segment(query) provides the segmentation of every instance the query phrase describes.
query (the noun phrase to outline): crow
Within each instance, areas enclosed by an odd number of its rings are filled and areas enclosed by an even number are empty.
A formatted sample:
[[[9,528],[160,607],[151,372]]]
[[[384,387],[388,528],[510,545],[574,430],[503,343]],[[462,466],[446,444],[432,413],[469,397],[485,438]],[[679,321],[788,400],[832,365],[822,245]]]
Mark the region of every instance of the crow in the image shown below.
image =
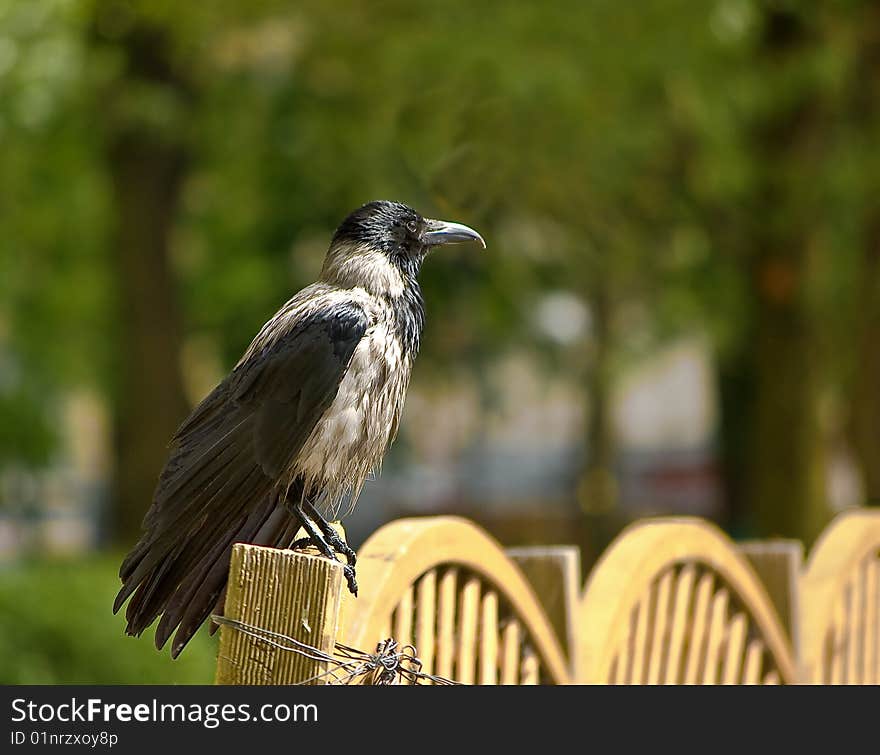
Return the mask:
[[[301,526],[312,543],[328,558],[346,557],[344,571],[350,591],[356,595],[355,553],[327,522],[347,497],[350,511],[368,475],[378,468],[385,452],[395,438],[425,319],[424,304],[417,277],[425,257],[436,245],[472,241],[486,245],[479,233],[463,224],[427,219],[407,205],[388,201],[373,201],[352,212],[335,231],[318,281],[298,292],[264,325],[234,368],[188,416],[171,439],[169,457],[159,477],[151,505],[143,521],[141,539],[122,563],[119,573],[122,585],[112,609],[116,614],[128,598],[126,634],[139,636],[161,615],[155,634],[155,644],[160,651],[174,633],[171,654],[175,659],[212,612],[222,612],[232,545],[239,541],[284,548],[304,544],[293,539]]]

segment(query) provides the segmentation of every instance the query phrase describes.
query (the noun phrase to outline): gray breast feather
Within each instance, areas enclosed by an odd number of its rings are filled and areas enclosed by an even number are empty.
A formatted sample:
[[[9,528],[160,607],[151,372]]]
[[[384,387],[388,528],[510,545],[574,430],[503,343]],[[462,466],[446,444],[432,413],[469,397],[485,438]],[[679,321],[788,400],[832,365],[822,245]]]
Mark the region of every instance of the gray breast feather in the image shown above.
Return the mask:
[[[403,405],[411,371],[411,359],[404,356],[399,339],[386,318],[380,318],[376,325],[369,329],[356,348],[334,400],[318,422],[297,460],[293,473],[304,478],[307,490],[324,490],[324,505],[336,512],[343,497],[350,492],[354,501],[368,475],[377,469],[388,446],[394,439]]]

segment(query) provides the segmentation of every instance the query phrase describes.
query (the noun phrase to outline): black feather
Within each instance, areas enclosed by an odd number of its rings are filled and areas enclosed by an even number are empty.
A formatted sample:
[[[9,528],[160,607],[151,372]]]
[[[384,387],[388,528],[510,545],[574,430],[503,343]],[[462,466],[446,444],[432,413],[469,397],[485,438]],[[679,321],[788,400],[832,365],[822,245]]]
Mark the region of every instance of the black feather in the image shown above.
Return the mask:
[[[354,301],[321,308],[304,318],[291,318],[290,302],[266,325],[236,369],[202,401],[178,429],[144,523],[145,533],[119,569],[123,584],[113,605],[116,613],[129,598],[126,632],[138,636],[161,614],[155,644],[161,648],[176,629],[171,655],[176,657],[222,598],[232,545],[257,538],[272,546],[296,528],[283,506],[289,480],[283,477],[324,411],[331,405],[356,347],[366,331],[369,318]]]
[[[425,314],[417,276],[430,247],[443,242],[442,221],[427,220],[409,206],[392,202],[370,202],[349,215],[336,230],[318,283],[301,290],[265,324],[232,372],[191,413],[175,433],[149,509],[143,521],[143,536],[120,566],[121,587],[114,604],[114,613],[126,605],[127,633],[138,636],[159,618],[154,641],[160,649],[171,639],[171,654],[176,657],[212,611],[223,611],[230,554],[234,543],[243,541],[278,547],[289,546],[301,522],[285,508],[286,501],[306,499],[319,507],[356,492],[379,462],[397,430],[412,362],[418,350]],[[315,433],[316,426],[338,394],[340,383],[352,368],[351,386],[366,396],[347,391],[340,413]],[[367,338],[364,358],[351,365],[356,347]],[[449,241],[480,237],[472,231],[462,237],[449,233]],[[349,421],[362,423],[352,433]]]

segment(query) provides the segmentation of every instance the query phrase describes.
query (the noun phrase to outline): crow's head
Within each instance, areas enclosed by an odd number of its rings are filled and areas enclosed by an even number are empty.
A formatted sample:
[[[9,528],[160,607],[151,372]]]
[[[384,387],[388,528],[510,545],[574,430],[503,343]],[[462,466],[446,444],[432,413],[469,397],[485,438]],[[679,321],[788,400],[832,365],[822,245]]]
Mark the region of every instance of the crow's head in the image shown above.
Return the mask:
[[[388,201],[373,201],[352,212],[336,230],[327,255],[322,276],[324,280],[347,286],[362,286],[374,293],[392,293],[409,279],[414,279],[426,255],[434,246],[475,240],[485,248],[485,241],[475,230],[458,223],[427,219],[407,205]]]

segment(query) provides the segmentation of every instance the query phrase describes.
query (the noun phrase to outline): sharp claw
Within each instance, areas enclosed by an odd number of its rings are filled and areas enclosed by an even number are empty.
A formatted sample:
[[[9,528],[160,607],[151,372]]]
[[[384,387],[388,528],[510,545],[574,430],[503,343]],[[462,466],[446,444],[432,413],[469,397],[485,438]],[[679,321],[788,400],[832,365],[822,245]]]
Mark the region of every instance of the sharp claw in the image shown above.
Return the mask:
[[[345,556],[347,563],[344,567],[344,573],[349,591],[356,597],[358,593],[358,588],[356,578],[355,565],[357,560],[355,551],[340,539],[338,538],[329,542],[328,544],[332,553],[323,553],[325,557],[335,560],[339,553]],[[303,537],[290,544],[290,549],[297,549],[310,546],[314,546],[323,551],[322,545],[314,541],[309,537]]]
[[[333,547],[336,552],[344,555],[348,564],[353,567],[356,565],[357,557],[356,552],[338,536],[328,540],[329,544]]]
[[[314,542],[308,537],[304,537],[299,539],[292,542],[289,547],[290,550],[299,550],[307,547],[311,547],[315,546]]]
[[[346,578],[349,591],[356,597],[358,593],[358,588],[356,580],[355,569],[350,565],[345,565],[343,572]]]

